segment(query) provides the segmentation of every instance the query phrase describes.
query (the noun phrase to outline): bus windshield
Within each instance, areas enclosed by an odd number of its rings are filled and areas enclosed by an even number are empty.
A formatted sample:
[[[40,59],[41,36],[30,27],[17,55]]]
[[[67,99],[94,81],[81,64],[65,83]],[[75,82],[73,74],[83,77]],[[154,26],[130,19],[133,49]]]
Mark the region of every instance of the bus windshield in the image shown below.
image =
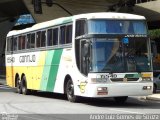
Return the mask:
[[[92,45],[91,54],[92,52],[92,58],[90,70],[92,72],[142,72],[151,71],[151,60],[148,47],[146,40],[146,38],[127,38],[127,40],[115,38],[108,39],[106,38],[93,38]]]
[[[94,20],[89,20],[88,23],[88,34],[147,34],[146,22],[143,20],[108,20],[100,19],[96,20],[92,19]]]

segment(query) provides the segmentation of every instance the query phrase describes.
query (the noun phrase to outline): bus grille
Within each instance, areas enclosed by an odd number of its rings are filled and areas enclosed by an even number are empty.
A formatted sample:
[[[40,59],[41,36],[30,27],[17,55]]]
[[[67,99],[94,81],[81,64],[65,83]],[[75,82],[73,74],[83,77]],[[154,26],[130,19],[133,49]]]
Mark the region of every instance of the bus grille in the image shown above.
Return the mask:
[[[128,79],[123,78],[111,78],[110,80],[113,82],[123,82],[124,80],[125,79],[125,81],[138,81],[139,78],[126,78]]]

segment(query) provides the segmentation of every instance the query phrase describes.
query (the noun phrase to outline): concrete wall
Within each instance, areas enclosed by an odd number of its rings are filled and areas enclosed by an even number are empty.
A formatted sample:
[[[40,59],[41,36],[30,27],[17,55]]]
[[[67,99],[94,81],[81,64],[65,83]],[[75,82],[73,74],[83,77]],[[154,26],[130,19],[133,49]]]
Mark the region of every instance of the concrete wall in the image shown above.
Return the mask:
[[[160,0],[155,0],[157,1],[152,1],[139,4],[137,4],[134,8],[134,13],[137,14],[144,15],[147,19],[149,21],[160,21]]]

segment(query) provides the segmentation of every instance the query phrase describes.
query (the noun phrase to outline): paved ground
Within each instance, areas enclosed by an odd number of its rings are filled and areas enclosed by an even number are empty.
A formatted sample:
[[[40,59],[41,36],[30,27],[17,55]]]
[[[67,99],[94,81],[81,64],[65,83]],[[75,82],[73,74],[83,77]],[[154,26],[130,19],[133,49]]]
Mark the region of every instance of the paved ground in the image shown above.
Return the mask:
[[[11,89],[3,87],[4,88],[0,88],[0,113],[4,116],[5,114],[8,115],[13,114],[15,118],[16,117],[21,118],[17,120],[29,120],[27,119],[34,120],[83,120],[91,120],[90,117],[92,115],[107,115],[112,114],[116,115],[121,114],[140,114],[144,115],[149,114],[159,114],[160,112],[160,102],[158,101],[154,101],[143,99],[141,99],[137,97],[129,97],[129,98],[125,104],[116,104],[114,100],[110,98],[106,99],[90,99],[86,98],[82,99],[80,103],[71,103],[66,100],[65,96],[58,94],[39,92],[35,94],[29,95],[16,94],[15,89]],[[5,89],[5,91],[1,91],[3,89]],[[0,115],[0,120],[1,120],[1,116]]]
[[[102,113],[114,114],[117,113],[122,113],[126,114],[126,113],[130,114],[147,113],[160,113],[160,102],[158,101],[152,101],[148,100],[140,99],[137,97],[129,97],[128,101],[124,104],[117,104],[114,100],[110,98],[106,99],[92,99],[86,98],[82,99],[80,103],[71,103],[66,100],[65,96],[58,94],[40,92],[30,95],[25,96],[27,95],[18,94],[12,90],[7,89],[6,91],[0,92],[0,113],[11,113],[32,114],[81,114],[90,114],[97,113],[95,114]]]
[[[158,92],[152,95],[146,96],[146,99],[151,100],[155,100],[160,101],[160,91],[158,91]]]
[[[147,97],[129,97],[129,98],[125,104],[117,104],[112,98],[104,99],[95,99],[83,98],[80,103],[71,103],[67,101],[65,96],[60,94],[56,94],[43,92],[40,92],[25,96],[26,95],[18,94],[15,92],[16,90],[5,85],[0,85],[0,113],[2,116],[0,115],[0,120],[4,116],[7,115],[13,114],[14,115],[10,117],[18,117],[18,120],[29,120],[27,119],[34,120],[83,120],[91,120],[92,115],[97,115],[120,114],[140,114],[145,115],[150,113],[151,114],[159,114],[160,112],[160,100],[155,100],[157,101],[146,99],[142,99]],[[159,96],[160,94],[156,94],[153,96]],[[141,118],[143,117],[141,116],[137,116]]]

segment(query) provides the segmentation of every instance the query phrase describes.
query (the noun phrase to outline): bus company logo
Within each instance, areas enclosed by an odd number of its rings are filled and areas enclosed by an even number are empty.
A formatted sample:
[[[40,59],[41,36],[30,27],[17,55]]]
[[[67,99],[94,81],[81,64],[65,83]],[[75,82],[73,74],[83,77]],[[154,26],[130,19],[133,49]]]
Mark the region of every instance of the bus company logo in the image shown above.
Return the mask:
[[[81,93],[84,93],[85,91],[85,89],[87,82],[81,82],[80,85],[80,89]]]
[[[101,74],[103,75],[97,75],[96,79],[97,78],[105,79],[112,78],[117,78],[117,74],[105,74],[107,75]]]
[[[36,60],[36,56],[34,55],[24,55],[19,57],[19,61],[20,63],[31,62],[35,62]]]
[[[108,79],[110,77],[107,75],[97,75],[96,79],[97,78],[100,79],[98,78],[103,79]]]

